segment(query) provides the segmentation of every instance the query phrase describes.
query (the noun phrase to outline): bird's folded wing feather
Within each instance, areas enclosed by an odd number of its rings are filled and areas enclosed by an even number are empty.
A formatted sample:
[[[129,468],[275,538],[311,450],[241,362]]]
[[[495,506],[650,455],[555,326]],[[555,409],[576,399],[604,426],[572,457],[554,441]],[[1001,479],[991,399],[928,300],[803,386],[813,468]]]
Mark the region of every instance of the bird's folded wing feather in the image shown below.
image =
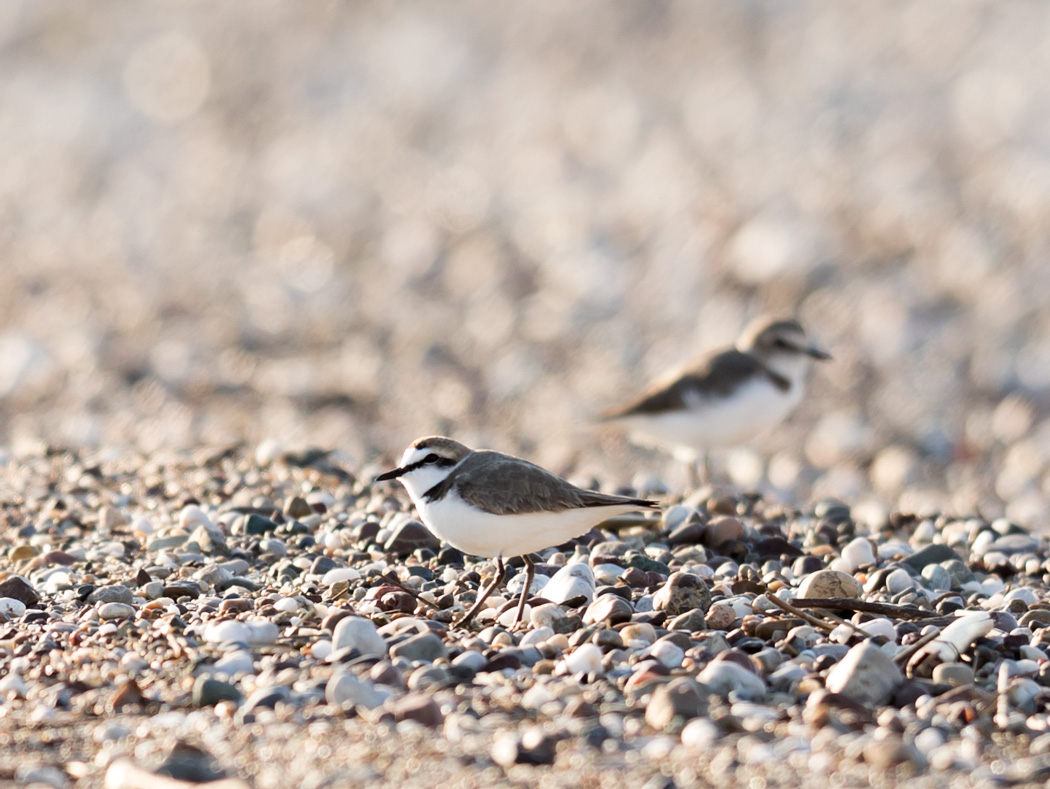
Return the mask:
[[[430,493],[442,495],[451,488],[467,503],[495,514],[520,514],[539,511],[560,511],[572,508],[597,507],[630,504],[645,508],[653,505],[648,502],[583,490],[538,466],[523,460],[493,452],[479,451],[464,461],[455,473],[443,482]]]
[[[695,365],[678,374],[671,380],[658,383],[631,402],[601,414],[603,419],[615,419],[628,416],[654,414],[688,409],[695,403],[712,396],[724,397],[730,394],[743,382],[755,375],[769,377],[777,387],[781,385],[776,376],[751,355],[732,349],[704,359]]]

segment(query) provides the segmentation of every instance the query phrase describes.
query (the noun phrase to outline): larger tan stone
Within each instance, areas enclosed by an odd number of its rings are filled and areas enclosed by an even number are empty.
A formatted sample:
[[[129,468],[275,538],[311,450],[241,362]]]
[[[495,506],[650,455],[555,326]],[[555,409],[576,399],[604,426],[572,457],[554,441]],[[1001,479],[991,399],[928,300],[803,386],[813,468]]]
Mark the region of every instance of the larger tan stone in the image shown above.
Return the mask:
[[[861,584],[851,575],[837,570],[823,569],[815,572],[806,577],[799,588],[798,598],[860,598],[862,591]]]

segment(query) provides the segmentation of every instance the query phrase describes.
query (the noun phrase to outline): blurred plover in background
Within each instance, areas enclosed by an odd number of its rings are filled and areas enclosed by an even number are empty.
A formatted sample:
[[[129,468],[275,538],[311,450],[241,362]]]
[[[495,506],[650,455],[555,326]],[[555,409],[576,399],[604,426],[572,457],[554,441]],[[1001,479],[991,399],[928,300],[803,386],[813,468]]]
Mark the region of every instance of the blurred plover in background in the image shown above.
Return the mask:
[[[497,559],[497,575],[457,624],[467,624],[508,574],[502,558],[522,555],[526,566],[526,576],[513,625],[520,623],[536,570],[528,554],[564,543],[607,519],[630,511],[658,509],[657,502],[584,490],[526,460],[489,450],[473,450],[445,436],[416,439],[404,452],[400,466],[377,476],[376,481],[400,478],[425,525],[440,539],[467,554]]]
[[[796,319],[757,318],[742,333],[735,347],[713,353],[655,383],[638,398],[603,413],[600,418],[624,426],[637,443],[668,449],[678,458],[688,463],[694,476],[707,481],[709,474],[707,453],[711,450],[746,443],[778,425],[801,401],[812,360],[828,360],[829,354],[808,342],[804,330]]]

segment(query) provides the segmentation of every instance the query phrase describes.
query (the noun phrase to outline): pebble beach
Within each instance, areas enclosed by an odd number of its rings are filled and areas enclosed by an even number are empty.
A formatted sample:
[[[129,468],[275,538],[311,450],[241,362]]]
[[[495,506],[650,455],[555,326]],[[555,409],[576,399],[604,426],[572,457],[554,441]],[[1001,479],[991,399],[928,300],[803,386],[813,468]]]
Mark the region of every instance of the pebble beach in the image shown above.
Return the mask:
[[[89,6],[23,1],[0,6],[0,633],[0,786],[117,789],[468,786],[623,787],[1036,786],[1050,778],[1050,274],[1047,252],[1050,13],[1039,4],[790,2],[494,5],[475,0],[301,4],[165,1],[147,8],[122,0]],[[591,489],[660,500],[663,512],[623,516],[539,554],[524,625],[511,630],[523,563],[468,629],[451,625],[496,571],[494,562],[463,555],[426,531],[400,485],[372,482],[413,438],[430,433],[521,455]],[[674,459],[633,445],[594,417],[700,352],[731,344],[748,320],[765,313],[796,316],[834,359],[813,372],[803,404],[771,435],[712,455],[713,483],[697,489]]]
[[[571,543],[542,552],[524,627],[509,629],[524,572],[517,572],[468,628],[449,627],[496,569],[440,543],[415,519],[403,493],[370,484],[370,469],[351,469],[329,455],[259,457],[235,448],[185,455],[120,458],[60,451],[9,461],[1,478],[9,542],[0,590],[3,659],[0,775],[20,786],[159,787],[155,771],[179,786],[394,786],[426,778],[436,786],[531,785],[749,786],[892,785],[908,779],[928,786],[1041,784],[1050,770],[1050,592],[1050,546],[1005,520],[898,517],[879,532],[856,526],[847,504],[825,499],[806,509],[787,508],[751,495],[703,488],[656,517],[621,516]]]

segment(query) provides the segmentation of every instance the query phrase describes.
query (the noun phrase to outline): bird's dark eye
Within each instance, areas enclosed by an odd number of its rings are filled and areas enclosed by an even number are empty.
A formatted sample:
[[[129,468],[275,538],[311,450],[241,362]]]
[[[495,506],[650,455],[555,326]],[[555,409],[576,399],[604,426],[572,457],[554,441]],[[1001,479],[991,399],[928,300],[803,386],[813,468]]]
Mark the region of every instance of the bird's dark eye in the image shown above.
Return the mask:
[[[423,463],[428,464],[432,463],[436,463],[439,461],[439,457],[435,453],[430,453],[423,459]]]
[[[791,347],[788,342],[781,338],[777,338],[773,343],[774,347],[782,349],[788,349]]]

